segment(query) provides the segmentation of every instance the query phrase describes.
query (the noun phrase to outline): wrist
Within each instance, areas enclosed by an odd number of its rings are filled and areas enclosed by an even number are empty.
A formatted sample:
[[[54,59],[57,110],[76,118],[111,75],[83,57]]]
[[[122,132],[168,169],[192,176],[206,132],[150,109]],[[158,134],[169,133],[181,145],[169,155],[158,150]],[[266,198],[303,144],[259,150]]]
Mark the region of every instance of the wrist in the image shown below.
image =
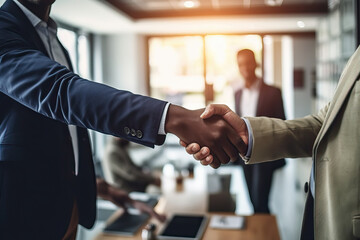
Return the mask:
[[[180,122],[182,121],[179,121],[184,114],[184,111],[185,109],[179,106],[171,104],[168,109],[168,110],[165,123],[165,132],[167,133],[171,133],[176,134],[178,128],[179,129]]]
[[[252,129],[249,120],[243,117],[241,119],[243,122],[244,128],[243,132],[244,132],[241,136],[246,146],[246,149],[244,153],[242,153],[243,157],[248,160],[251,156],[252,146],[253,142],[253,138]]]
[[[109,187],[110,185],[103,179],[97,178],[96,180],[97,188],[97,192],[100,197],[104,199],[106,199],[109,194]]]

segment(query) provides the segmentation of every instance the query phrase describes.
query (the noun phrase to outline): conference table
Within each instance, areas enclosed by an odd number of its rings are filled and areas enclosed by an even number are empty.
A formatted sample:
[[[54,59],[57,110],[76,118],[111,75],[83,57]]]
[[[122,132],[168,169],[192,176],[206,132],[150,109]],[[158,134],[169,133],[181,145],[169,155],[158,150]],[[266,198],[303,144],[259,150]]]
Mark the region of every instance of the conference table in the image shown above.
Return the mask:
[[[159,213],[164,213],[169,217],[174,214],[195,214],[206,215],[210,220],[213,215],[233,216],[236,213],[222,212],[208,212],[208,196],[206,174],[202,171],[195,172],[193,177],[187,177],[180,181],[173,177],[163,176],[162,183],[162,194],[155,208]],[[226,239],[253,240],[279,240],[280,236],[275,215],[265,214],[253,214],[255,215],[245,216],[245,228],[240,230],[217,229],[209,227],[209,220],[208,222],[202,238],[204,240],[222,240]],[[97,240],[127,240],[134,239],[138,240],[142,239],[141,234],[141,229],[144,228],[147,223],[154,223],[156,226],[156,234],[163,228],[164,224],[152,218],[133,236],[122,236],[103,233],[98,234],[95,238]],[[123,212],[120,208],[108,219],[107,223],[110,223],[120,216]]]

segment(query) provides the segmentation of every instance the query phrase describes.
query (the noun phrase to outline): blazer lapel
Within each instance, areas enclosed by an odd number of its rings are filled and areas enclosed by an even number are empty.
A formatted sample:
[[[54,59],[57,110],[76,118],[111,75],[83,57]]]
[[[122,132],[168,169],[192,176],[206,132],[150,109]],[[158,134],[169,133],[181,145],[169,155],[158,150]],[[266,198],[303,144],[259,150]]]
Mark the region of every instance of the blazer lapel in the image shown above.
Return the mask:
[[[359,73],[359,68],[358,66],[360,62],[360,50],[359,46],[358,48],[347,64],[340,78],[338,86],[333,97],[333,100],[330,105],[322,129],[317,138],[316,143],[320,142],[320,141],[325,134],[329,128],[343,105],[346,98],[350,92],[354,84],[358,77]]]
[[[235,112],[238,114],[236,115],[242,116],[241,109],[241,102],[242,94],[243,92],[241,88],[240,90],[238,90],[235,94],[235,109],[236,107]]]
[[[26,34],[25,39],[30,39],[31,43],[35,45],[37,49],[41,51],[48,56],[48,54],[41,40],[34,27],[28,19],[20,8],[11,0],[7,0],[2,6],[1,9],[9,13],[15,17],[15,21],[17,25],[21,27],[24,33]]]
[[[266,93],[266,91],[264,91],[264,86],[265,88],[264,82],[261,80],[262,81],[261,84],[259,91],[258,101],[257,103],[256,112],[256,116],[260,116],[263,115],[262,113],[264,98],[265,100],[264,96]]]

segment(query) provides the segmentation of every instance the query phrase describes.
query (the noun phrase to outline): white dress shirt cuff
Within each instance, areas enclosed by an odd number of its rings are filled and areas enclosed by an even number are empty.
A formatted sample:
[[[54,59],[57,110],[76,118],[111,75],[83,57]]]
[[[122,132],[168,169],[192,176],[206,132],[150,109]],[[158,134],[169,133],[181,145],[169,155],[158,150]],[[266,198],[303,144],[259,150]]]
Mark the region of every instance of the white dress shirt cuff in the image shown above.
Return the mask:
[[[248,146],[247,151],[245,156],[242,156],[242,159],[246,162],[248,162],[251,156],[253,145],[253,132],[249,121],[248,120],[248,119],[242,117],[242,118],[244,121],[247,127],[248,133]]]
[[[161,135],[166,135],[165,129],[165,125],[166,119],[167,114],[170,103],[167,103],[164,109],[161,120],[160,125],[158,130],[158,134]]]

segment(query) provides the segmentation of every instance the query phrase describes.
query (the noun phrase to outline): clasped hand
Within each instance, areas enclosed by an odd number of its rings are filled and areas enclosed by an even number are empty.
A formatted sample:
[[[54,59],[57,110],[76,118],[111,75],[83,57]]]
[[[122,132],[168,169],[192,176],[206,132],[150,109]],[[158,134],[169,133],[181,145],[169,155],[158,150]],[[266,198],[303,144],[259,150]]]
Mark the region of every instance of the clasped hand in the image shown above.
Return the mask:
[[[200,161],[204,165],[210,165],[214,168],[219,167],[223,163],[227,163],[229,158],[232,160],[236,160],[239,153],[244,156],[246,153],[248,142],[248,131],[244,120],[242,119],[227,106],[220,104],[209,104],[200,117],[207,125],[210,129],[204,130],[208,133],[213,134],[218,141],[215,141],[209,144],[199,141],[188,141],[181,137],[180,144],[186,148],[187,153],[192,154],[195,159]],[[218,122],[221,126],[216,128],[211,125]]]

